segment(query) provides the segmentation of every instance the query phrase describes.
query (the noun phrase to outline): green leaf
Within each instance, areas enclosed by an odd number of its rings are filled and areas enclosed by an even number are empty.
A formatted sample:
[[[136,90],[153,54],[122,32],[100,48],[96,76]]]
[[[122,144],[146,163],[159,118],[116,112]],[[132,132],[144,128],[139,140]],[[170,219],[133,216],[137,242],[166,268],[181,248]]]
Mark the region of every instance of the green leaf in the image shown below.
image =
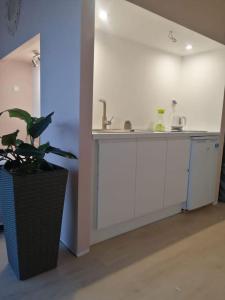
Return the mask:
[[[42,152],[30,144],[24,143],[22,143],[22,145],[21,143],[15,151],[15,154],[27,157],[32,157],[30,156],[34,157],[39,158],[37,159],[44,157],[43,152]]]
[[[50,146],[46,149],[46,153],[51,153],[67,158],[72,159],[76,159],[78,158],[74,155],[72,153],[61,150],[61,149]]]
[[[33,138],[37,138],[38,137],[42,134],[52,121],[52,118],[51,118],[54,113],[55,112],[51,112],[47,117],[36,118],[32,118],[32,123],[28,128],[28,132]]]
[[[16,131],[16,132],[2,136],[2,145],[7,146],[15,146],[16,144],[17,134],[18,136],[19,130]]]
[[[49,142],[48,142],[44,144],[43,144],[38,147],[38,151],[39,150],[43,152],[46,153],[46,151],[50,146]]]
[[[17,147],[25,142],[21,141],[23,140],[18,139],[16,139],[16,145]]]
[[[0,117],[3,113],[8,112],[10,117],[13,118],[17,118],[22,120],[26,122],[28,126],[31,122],[32,118],[30,114],[24,110],[16,108],[14,108],[12,109],[6,110],[0,113]]]

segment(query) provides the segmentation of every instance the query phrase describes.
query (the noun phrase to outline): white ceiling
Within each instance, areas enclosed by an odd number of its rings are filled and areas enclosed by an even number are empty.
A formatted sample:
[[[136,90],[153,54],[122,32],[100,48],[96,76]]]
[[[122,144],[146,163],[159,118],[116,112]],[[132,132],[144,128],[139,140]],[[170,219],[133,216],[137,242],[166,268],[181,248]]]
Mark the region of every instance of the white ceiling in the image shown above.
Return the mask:
[[[195,32],[188,29],[175,23],[124,0],[96,0],[96,29],[134,41],[145,45],[163,50],[181,56],[196,54],[202,52],[209,51],[225,47],[223,45]],[[99,13],[102,9],[108,12],[108,21],[104,22],[99,17]],[[174,43],[168,38],[169,32],[171,29],[178,42]],[[187,44],[191,44],[193,46],[193,50],[187,51],[185,48]]]
[[[23,62],[32,64],[33,53],[33,50],[40,52],[40,35],[37,35],[12,52],[3,59],[6,60],[11,60]]]

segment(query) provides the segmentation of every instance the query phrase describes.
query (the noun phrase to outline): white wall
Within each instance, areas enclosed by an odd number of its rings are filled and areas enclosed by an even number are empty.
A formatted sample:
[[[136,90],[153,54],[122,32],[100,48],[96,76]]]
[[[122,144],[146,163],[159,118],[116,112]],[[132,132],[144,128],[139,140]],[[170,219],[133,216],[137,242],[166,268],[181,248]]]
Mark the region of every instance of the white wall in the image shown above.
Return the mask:
[[[162,106],[169,109],[171,100],[178,97],[178,90],[181,67],[181,58],[177,56],[161,51],[149,48],[131,41],[123,39],[98,31],[96,32],[95,49],[94,91],[93,120],[93,128],[101,128],[102,104],[97,101],[101,98],[106,99],[107,103],[108,118],[114,116],[112,128],[121,128],[126,120],[131,120],[134,127],[139,128],[146,128],[150,126],[156,115],[156,109]]]
[[[184,113],[187,117],[188,121],[188,128],[190,129],[197,130],[220,131],[224,93],[225,83],[225,50],[217,50],[219,51],[206,52],[204,53],[183,58],[182,63],[182,69],[180,99],[179,111]]]
[[[93,128],[101,128],[102,108],[102,104],[97,101],[101,98],[107,100],[107,110],[108,118],[114,117],[112,128],[123,128],[124,121],[127,119],[131,120],[134,128],[151,128],[156,118],[156,112],[157,108],[162,107],[166,109],[165,122],[168,130],[170,128],[172,112],[171,100],[175,98],[178,102],[177,113],[187,116],[188,121],[186,129],[198,130],[219,131],[221,120],[224,90],[225,76],[225,51],[221,50],[209,52],[183,58],[178,56],[144,46],[140,44],[98,31],[96,31],[95,52],[94,88],[93,119]]]

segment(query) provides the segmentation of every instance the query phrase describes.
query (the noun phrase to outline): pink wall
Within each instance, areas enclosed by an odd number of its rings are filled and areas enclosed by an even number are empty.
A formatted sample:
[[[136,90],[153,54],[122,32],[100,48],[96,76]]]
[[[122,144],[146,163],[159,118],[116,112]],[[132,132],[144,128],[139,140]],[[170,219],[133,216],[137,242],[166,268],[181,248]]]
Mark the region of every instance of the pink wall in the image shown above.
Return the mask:
[[[31,113],[32,107],[32,68],[31,64],[23,62],[7,60],[2,60],[0,63],[0,111],[3,111],[9,108],[17,107],[26,110]],[[26,130],[24,122],[16,119],[9,119],[8,114],[0,117],[0,135],[7,134],[12,132],[18,129],[20,130],[19,137],[23,139],[26,138]],[[15,88],[18,89],[16,92]]]

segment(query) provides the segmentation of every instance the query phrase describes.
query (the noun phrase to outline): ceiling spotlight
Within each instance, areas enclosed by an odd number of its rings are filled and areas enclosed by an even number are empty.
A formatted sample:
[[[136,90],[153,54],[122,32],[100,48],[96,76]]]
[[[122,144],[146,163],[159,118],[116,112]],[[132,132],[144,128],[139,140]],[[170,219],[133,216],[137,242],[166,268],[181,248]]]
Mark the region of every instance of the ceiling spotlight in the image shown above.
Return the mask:
[[[108,19],[108,14],[105,10],[101,10],[99,13],[99,17],[102,21],[106,22]]]
[[[191,44],[187,44],[186,46],[186,50],[190,51],[191,49],[192,51],[193,47]]]

